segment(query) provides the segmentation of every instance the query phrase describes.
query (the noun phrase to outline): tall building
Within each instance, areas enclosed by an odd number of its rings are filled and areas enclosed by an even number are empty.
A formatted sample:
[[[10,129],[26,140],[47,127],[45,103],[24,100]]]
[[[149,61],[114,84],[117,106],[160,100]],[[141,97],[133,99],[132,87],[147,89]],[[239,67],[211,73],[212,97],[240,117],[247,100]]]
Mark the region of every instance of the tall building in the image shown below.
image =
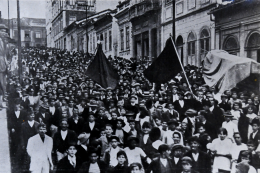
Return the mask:
[[[35,47],[45,46],[47,45],[46,38],[46,23],[45,19],[29,18],[25,18],[25,17],[20,19],[21,33],[21,46],[28,47],[30,46]],[[10,38],[15,40],[17,43],[18,39],[18,33],[17,20],[15,17],[14,19],[10,19]]]
[[[73,22],[81,19],[86,18],[86,6],[82,6],[78,5],[77,0],[48,0],[46,3],[46,7],[47,7],[46,11],[49,12],[51,11],[52,16],[50,16],[46,12],[46,18],[49,23],[48,27],[49,31],[49,39],[52,39],[47,41],[50,47],[54,47],[62,49],[66,49],[66,46],[68,41],[64,36],[64,29],[69,26]],[[89,16],[95,13],[96,9],[95,2],[95,0],[87,0],[88,4],[92,4],[94,6],[89,6],[87,10],[87,15]]]
[[[178,51],[181,58],[182,63],[185,65],[189,64],[199,66],[201,65],[201,60],[206,54],[206,53],[212,49],[215,49],[215,29],[214,22],[208,14],[210,10],[216,7],[218,2],[217,0],[175,0],[175,23],[176,31],[175,36],[176,46]],[[173,16],[172,11],[172,0],[164,0],[162,7],[163,8],[162,21],[162,47],[172,31],[172,20]]]
[[[260,2],[257,0],[250,0],[252,1],[244,0],[235,0],[234,2],[229,4],[225,6],[221,5],[213,9],[210,14],[214,20],[216,27],[215,33],[216,35],[216,48],[225,50],[230,53],[242,57],[246,57],[251,58],[260,63]]]

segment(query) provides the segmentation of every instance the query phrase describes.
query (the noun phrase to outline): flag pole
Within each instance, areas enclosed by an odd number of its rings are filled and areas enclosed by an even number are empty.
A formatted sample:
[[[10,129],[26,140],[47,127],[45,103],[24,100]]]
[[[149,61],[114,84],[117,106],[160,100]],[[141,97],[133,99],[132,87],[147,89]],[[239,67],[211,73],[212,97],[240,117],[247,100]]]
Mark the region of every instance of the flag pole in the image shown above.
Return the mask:
[[[183,66],[178,53],[173,40],[171,35],[170,37],[172,42],[176,53],[178,57],[179,62],[181,66],[183,72],[187,82],[190,90],[193,95],[194,95],[192,90],[191,87],[191,86],[187,77]]]

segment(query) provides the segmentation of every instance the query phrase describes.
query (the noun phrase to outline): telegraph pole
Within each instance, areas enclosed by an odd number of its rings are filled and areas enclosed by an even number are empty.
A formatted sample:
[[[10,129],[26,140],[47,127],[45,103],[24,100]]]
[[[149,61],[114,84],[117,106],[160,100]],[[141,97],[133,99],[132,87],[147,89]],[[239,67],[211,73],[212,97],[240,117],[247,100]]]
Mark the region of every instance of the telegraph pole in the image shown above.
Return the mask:
[[[17,0],[17,19],[18,35],[18,44],[17,42],[18,48],[18,58],[19,74],[19,78],[21,84],[22,82],[22,64],[21,49],[21,35],[20,20],[20,11],[19,0]]]

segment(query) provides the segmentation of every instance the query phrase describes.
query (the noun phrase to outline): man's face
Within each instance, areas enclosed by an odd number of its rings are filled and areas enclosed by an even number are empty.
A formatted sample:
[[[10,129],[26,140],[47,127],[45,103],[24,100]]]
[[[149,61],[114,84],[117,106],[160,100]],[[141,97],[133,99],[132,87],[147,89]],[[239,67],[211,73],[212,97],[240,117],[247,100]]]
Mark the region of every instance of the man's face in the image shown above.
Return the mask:
[[[111,144],[112,147],[115,148],[118,146],[118,141],[116,139],[112,139]]]
[[[75,155],[77,152],[77,150],[75,146],[70,146],[67,151],[69,153],[67,154],[71,156],[71,157],[75,156]]]
[[[130,149],[134,149],[137,145],[137,142],[135,140],[131,140],[129,146]]]
[[[69,107],[73,107],[74,103],[73,101],[69,101]]]
[[[255,150],[255,146],[252,144],[248,144],[247,147],[248,147],[248,151],[251,152]]]
[[[123,124],[122,123],[121,121],[117,121],[117,127],[118,129],[122,129]]]
[[[200,134],[205,132],[205,128],[201,126],[202,127],[199,127],[198,131]]]
[[[38,132],[39,130],[39,135],[41,136],[45,136],[43,135],[47,132],[46,127],[42,127],[44,126],[40,127],[39,128]]]
[[[198,92],[198,96],[199,98],[203,98],[203,92]]]
[[[75,108],[73,110],[73,114],[74,116],[78,116],[79,112],[79,110]]]
[[[31,113],[28,117],[29,122],[30,121],[34,120],[35,116],[34,113]]]
[[[96,163],[97,162],[97,158],[98,158],[96,153],[91,153],[90,158],[90,162],[92,163]]]
[[[237,98],[237,93],[232,93],[232,98],[235,99]]]
[[[89,121],[92,122],[96,119],[95,118],[94,115],[90,115],[89,117]]]
[[[174,108],[173,104],[169,104],[168,107],[170,110],[174,109]]]
[[[174,157],[178,158],[182,157],[183,153],[182,149],[176,149],[176,151],[175,149],[173,153],[172,153]]]
[[[256,124],[254,124],[253,123],[252,128],[254,132],[258,130],[259,128],[260,127]]]
[[[198,151],[199,145],[200,144],[196,141],[191,141],[190,146],[192,151]]]
[[[105,131],[107,135],[111,135],[113,131],[111,127],[110,126],[106,126],[106,127]]]
[[[241,138],[239,134],[235,134],[234,137],[236,144],[241,144]]]
[[[68,126],[68,125],[67,121],[62,121],[60,125],[62,130],[64,131],[67,130]]]
[[[149,133],[151,130],[151,128],[146,127],[142,129],[143,133],[145,134],[149,134]]]

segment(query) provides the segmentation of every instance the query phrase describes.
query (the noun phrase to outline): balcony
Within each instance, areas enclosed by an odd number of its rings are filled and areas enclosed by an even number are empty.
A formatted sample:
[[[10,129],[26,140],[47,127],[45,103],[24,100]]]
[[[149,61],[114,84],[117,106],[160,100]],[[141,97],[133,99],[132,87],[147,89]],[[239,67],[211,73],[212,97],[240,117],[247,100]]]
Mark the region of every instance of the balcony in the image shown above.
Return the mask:
[[[130,6],[129,15],[129,19],[132,20],[141,16],[145,15],[147,13],[158,10],[160,8],[160,4],[159,1],[155,2],[151,2],[150,0],[144,0],[140,1],[140,0],[138,1],[134,3],[133,2],[131,8]]]

